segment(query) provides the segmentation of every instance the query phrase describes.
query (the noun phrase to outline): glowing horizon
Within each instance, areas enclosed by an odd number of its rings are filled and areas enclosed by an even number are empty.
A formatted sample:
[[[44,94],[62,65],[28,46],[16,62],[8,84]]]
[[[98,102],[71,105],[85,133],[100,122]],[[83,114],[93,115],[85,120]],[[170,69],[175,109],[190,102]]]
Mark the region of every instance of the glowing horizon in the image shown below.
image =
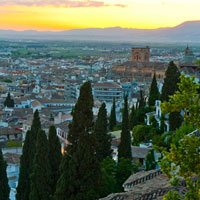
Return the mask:
[[[190,0],[190,2],[186,0],[0,0],[0,29],[8,30],[8,29],[20,31],[21,30],[53,31],[67,30],[72,29],[95,28],[119,27],[126,28],[150,29],[170,27],[174,27],[186,21],[193,21],[200,20],[199,9],[200,5],[200,1],[196,0]]]

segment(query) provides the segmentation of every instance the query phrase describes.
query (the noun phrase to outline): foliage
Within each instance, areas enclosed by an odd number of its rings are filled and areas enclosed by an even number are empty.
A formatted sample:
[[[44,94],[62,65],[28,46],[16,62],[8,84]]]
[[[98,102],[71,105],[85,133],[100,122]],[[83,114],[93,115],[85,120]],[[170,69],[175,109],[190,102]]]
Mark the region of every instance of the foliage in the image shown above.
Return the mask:
[[[161,104],[162,112],[164,113],[175,112],[179,112],[183,109],[185,111],[184,120],[192,124],[197,128],[200,129],[200,100],[198,92],[199,88],[200,90],[200,85],[199,83],[195,83],[195,77],[186,77],[184,74],[180,76],[181,81],[179,85],[178,83],[179,88],[179,92],[178,90],[174,95],[170,97],[169,102],[165,102]]]
[[[131,113],[129,119],[130,130],[134,129],[133,128],[136,124],[137,123],[136,118],[136,109],[134,105],[133,104],[131,111]]]
[[[119,161],[121,157],[130,159],[132,158],[131,149],[131,138],[129,128],[129,120],[128,115],[129,117],[128,110],[128,104],[127,95],[124,99],[124,105],[122,121],[122,130],[121,134],[120,143],[118,147],[118,159]]]
[[[89,82],[87,82],[83,84],[80,89],[80,95],[74,108],[72,113],[73,119],[70,125],[69,126],[68,141],[69,141],[71,145],[68,145],[67,150],[71,155],[75,152],[76,152],[78,146],[79,140],[81,135],[91,133],[93,128],[94,123],[93,122],[93,114],[92,110],[93,106],[93,99],[91,87],[91,83]]]
[[[14,106],[14,101],[15,100],[11,99],[10,93],[9,92],[8,94],[5,101],[4,102],[4,106],[11,107],[13,108]]]
[[[158,101],[160,96],[159,92],[156,79],[156,75],[154,72],[154,74],[151,85],[150,89],[148,102],[149,106],[155,106],[155,102],[157,99]]]
[[[117,125],[116,116],[116,109],[115,100],[114,98],[113,103],[110,116],[109,121],[109,130],[112,131],[113,131],[114,127]]]
[[[111,141],[112,139],[110,134],[109,136],[107,129],[108,131],[107,114],[106,107],[105,103],[103,103],[100,108],[98,114],[98,116],[95,125],[94,132],[97,142],[97,155],[98,159],[100,162],[104,160],[107,156],[111,156],[112,151],[111,148]]]
[[[171,145],[171,149],[170,153],[164,152],[165,156],[162,160],[160,164],[164,173],[171,179],[174,180],[172,183],[175,187],[178,183],[178,179],[179,181],[181,176],[186,182],[186,183],[188,190],[185,195],[185,200],[193,199],[194,200],[199,200],[200,183],[199,180],[195,182],[192,177],[195,177],[200,175],[200,148],[199,150],[200,142],[200,138],[195,136],[186,136],[181,140],[180,141],[178,146],[177,146],[173,144]],[[167,199],[167,195],[165,198]]]
[[[115,161],[109,157],[108,157],[104,159],[101,164],[102,177],[101,188],[101,193],[100,191],[101,196],[99,197],[104,197],[110,194],[115,192],[116,184],[116,180],[115,176],[116,176],[117,165]]]
[[[4,82],[8,83],[12,83],[12,80],[8,79],[5,79]]]
[[[181,126],[181,125],[183,121],[182,117],[180,113],[181,112],[171,112],[169,115],[169,123],[170,131],[174,131]]]
[[[62,157],[61,150],[61,145],[58,137],[56,133],[56,129],[55,126],[51,126],[49,129],[48,144],[48,148],[49,150],[48,155],[50,167],[51,183],[51,195],[53,195],[55,193],[57,181],[60,175],[59,172],[59,168],[61,161]]]
[[[139,103],[138,109],[139,107],[139,109],[145,107],[146,104],[143,92],[144,91],[140,90],[140,96],[138,104]]]
[[[169,153],[164,152],[165,157],[162,160],[160,164],[164,173],[170,178],[172,179],[172,183],[175,187],[181,177],[186,181],[188,191],[183,198],[186,200],[200,200],[200,180],[194,181],[192,177],[199,177],[200,173],[200,148],[199,150],[200,142],[200,138],[193,135],[191,136],[185,136],[179,140],[175,137],[175,143],[171,145],[171,149]],[[195,77],[187,77],[183,74],[180,78],[179,90],[174,95],[170,97],[169,102],[165,102],[161,105],[164,112],[180,112],[181,109],[189,113],[189,115],[185,114],[184,119],[186,121],[196,128],[200,129],[200,101],[198,92],[199,88],[199,84],[195,82]],[[178,135],[177,137],[182,137],[188,130],[183,129]],[[166,194],[165,199],[169,199]]]
[[[146,171],[152,170],[157,168],[156,167],[157,164],[155,160],[154,153],[154,149],[150,150],[146,157]]]
[[[130,159],[125,158],[121,157],[117,165],[116,182],[116,191],[118,192],[122,192],[123,190],[122,184],[123,186],[123,184],[132,173],[133,168],[133,164],[131,163]]]
[[[161,96],[161,100],[163,101],[167,101],[169,100],[169,96],[174,94],[178,89],[178,85],[177,85],[180,81],[180,73],[177,67],[174,63],[175,62],[170,62],[168,66],[168,68],[165,74],[164,84],[163,84]]]
[[[91,82],[86,82],[81,86],[80,91],[80,95],[76,104],[74,110],[72,114],[73,118],[72,122],[69,128],[68,140],[70,143],[67,148],[67,153],[65,153],[64,157],[61,164],[61,175],[57,183],[55,198],[57,200],[92,200],[97,199],[100,187],[100,178],[101,172],[100,165],[97,158],[96,151],[96,140],[93,131],[93,114],[92,110],[93,104],[93,99],[91,86]]]
[[[34,155],[35,157],[36,146],[36,142],[38,133],[41,128],[39,113],[37,109],[34,114],[33,122],[32,123],[31,130],[29,131],[27,131],[25,141],[23,146],[23,150],[22,155],[20,159],[20,171],[17,189],[16,199],[19,200],[29,200],[30,188],[30,176],[32,172],[33,163]]]
[[[186,135],[194,131],[194,128],[191,124],[183,123],[178,130],[177,128],[175,132],[173,132],[172,141],[172,143],[176,145],[177,146],[179,145],[179,141]]]
[[[151,126],[155,127],[153,128],[158,128],[158,123],[155,117],[156,116],[150,116],[149,123],[150,121]]]
[[[172,141],[172,138],[173,132],[165,132],[164,134],[160,135],[155,135],[152,140],[153,148],[159,152],[162,153],[165,149],[165,151],[169,151],[170,149],[170,145]]]
[[[5,146],[7,148],[18,147],[22,147],[22,142],[14,141],[10,140],[12,141],[8,141]]]
[[[179,192],[175,191],[170,191],[164,196],[163,200],[182,200],[182,196],[177,193]]]
[[[153,138],[153,136],[157,135],[157,131],[154,127],[146,125],[138,125],[134,127],[132,132],[133,140],[133,145],[137,146],[142,142],[146,142],[151,139]]]
[[[10,188],[8,184],[8,180],[6,171],[7,165],[3,158],[3,156],[1,148],[0,149],[0,200],[9,200],[9,198]]]
[[[45,131],[41,130],[40,130],[37,136],[36,151],[33,163],[33,170],[30,176],[31,187],[29,200],[50,200],[51,186],[50,188],[51,183],[50,170],[48,142],[46,136]]]

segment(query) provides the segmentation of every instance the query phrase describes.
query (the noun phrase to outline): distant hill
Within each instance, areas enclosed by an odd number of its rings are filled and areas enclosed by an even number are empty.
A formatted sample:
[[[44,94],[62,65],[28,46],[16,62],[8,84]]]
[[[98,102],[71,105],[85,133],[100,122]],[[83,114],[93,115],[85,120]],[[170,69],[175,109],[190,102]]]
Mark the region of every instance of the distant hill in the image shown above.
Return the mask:
[[[171,28],[147,29],[140,29],[122,28],[118,27],[101,29],[101,28],[77,29],[68,30],[57,32],[46,31],[42,32],[35,31],[29,30],[31,31],[22,31],[4,30],[0,30],[0,39],[27,40],[86,40],[107,41],[111,41],[134,42],[144,42],[175,43],[200,43],[200,21],[189,21],[181,24],[175,27]]]

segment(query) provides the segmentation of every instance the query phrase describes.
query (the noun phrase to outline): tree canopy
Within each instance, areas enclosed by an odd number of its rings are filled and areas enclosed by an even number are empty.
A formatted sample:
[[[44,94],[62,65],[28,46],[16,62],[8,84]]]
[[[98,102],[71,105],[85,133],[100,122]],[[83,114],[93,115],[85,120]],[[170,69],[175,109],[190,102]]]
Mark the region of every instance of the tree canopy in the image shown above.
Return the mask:
[[[171,146],[170,152],[164,152],[164,156],[165,155],[160,164],[164,173],[174,181],[170,182],[176,187],[182,177],[186,182],[187,188],[188,190],[183,197],[176,192],[171,191],[163,198],[166,200],[172,200],[183,199],[187,200],[189,199],[196,200],[200,199],[200,180],[194,181],[194,178],[200,176],[200,148],[199,150],[200,142],[200,138],[194,135],[190,136],[185,135],[182,130],[180,134],[178,134],[182,137],[178,141],[177,137],[174,144],[173,142]],[[169,113],[172,112],[180,112],[181,110],[185,111],[184,120],[199,130],[200,128],[200,101],[198,92],[199,88],[199,83],[195,83],[195,77],[187,77],[183,74],[180,78],[179,90],[174,95],[169,98],[169,102],[165,102],[161,105],[163,112]]]

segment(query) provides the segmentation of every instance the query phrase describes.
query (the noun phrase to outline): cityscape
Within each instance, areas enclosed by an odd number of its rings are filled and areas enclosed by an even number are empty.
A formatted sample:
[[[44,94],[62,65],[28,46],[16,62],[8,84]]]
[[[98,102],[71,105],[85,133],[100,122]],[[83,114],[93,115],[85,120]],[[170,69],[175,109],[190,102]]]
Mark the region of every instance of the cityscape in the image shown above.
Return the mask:
[[[200,200],[200,60],[200,18],[195,14],[196,8],[200,3],[191,0],[190,5],[186,2],[164,0],[158,3],[154,0],[149,0],[151,4],[144,0],[135,2],[118,0],[99,1],[83,0],[77,1],[73,0],[67,1],[63,0],[45,1],[3,0],[0,4],[0,200],[154,200]],[[168,19],[163,18],[175,12],[174,8],[181,17],[173,20],[170,15]],[[129,13],[132,8],[139,19],[132,18],[132,25]],[[142,15],[139,8],[149,12],[149,20]],[[154,12],[162,17],[156,20],[152,11],[153,7],[160,9]],[[194,12],[188,11],[191,18],[184,12],[188,5]],[[113,18],[116,12],[124,15],[120,18]],[[61,17],[73,17],[63,22]],[[76,20],[82,15],[80,22]],[[55,14],[54,20],[50,14]],[[110,15],[106,15],[109,9]],[[92,17],[94,12],[98,13]],[[101,20],[99,14],[103,15]]]

